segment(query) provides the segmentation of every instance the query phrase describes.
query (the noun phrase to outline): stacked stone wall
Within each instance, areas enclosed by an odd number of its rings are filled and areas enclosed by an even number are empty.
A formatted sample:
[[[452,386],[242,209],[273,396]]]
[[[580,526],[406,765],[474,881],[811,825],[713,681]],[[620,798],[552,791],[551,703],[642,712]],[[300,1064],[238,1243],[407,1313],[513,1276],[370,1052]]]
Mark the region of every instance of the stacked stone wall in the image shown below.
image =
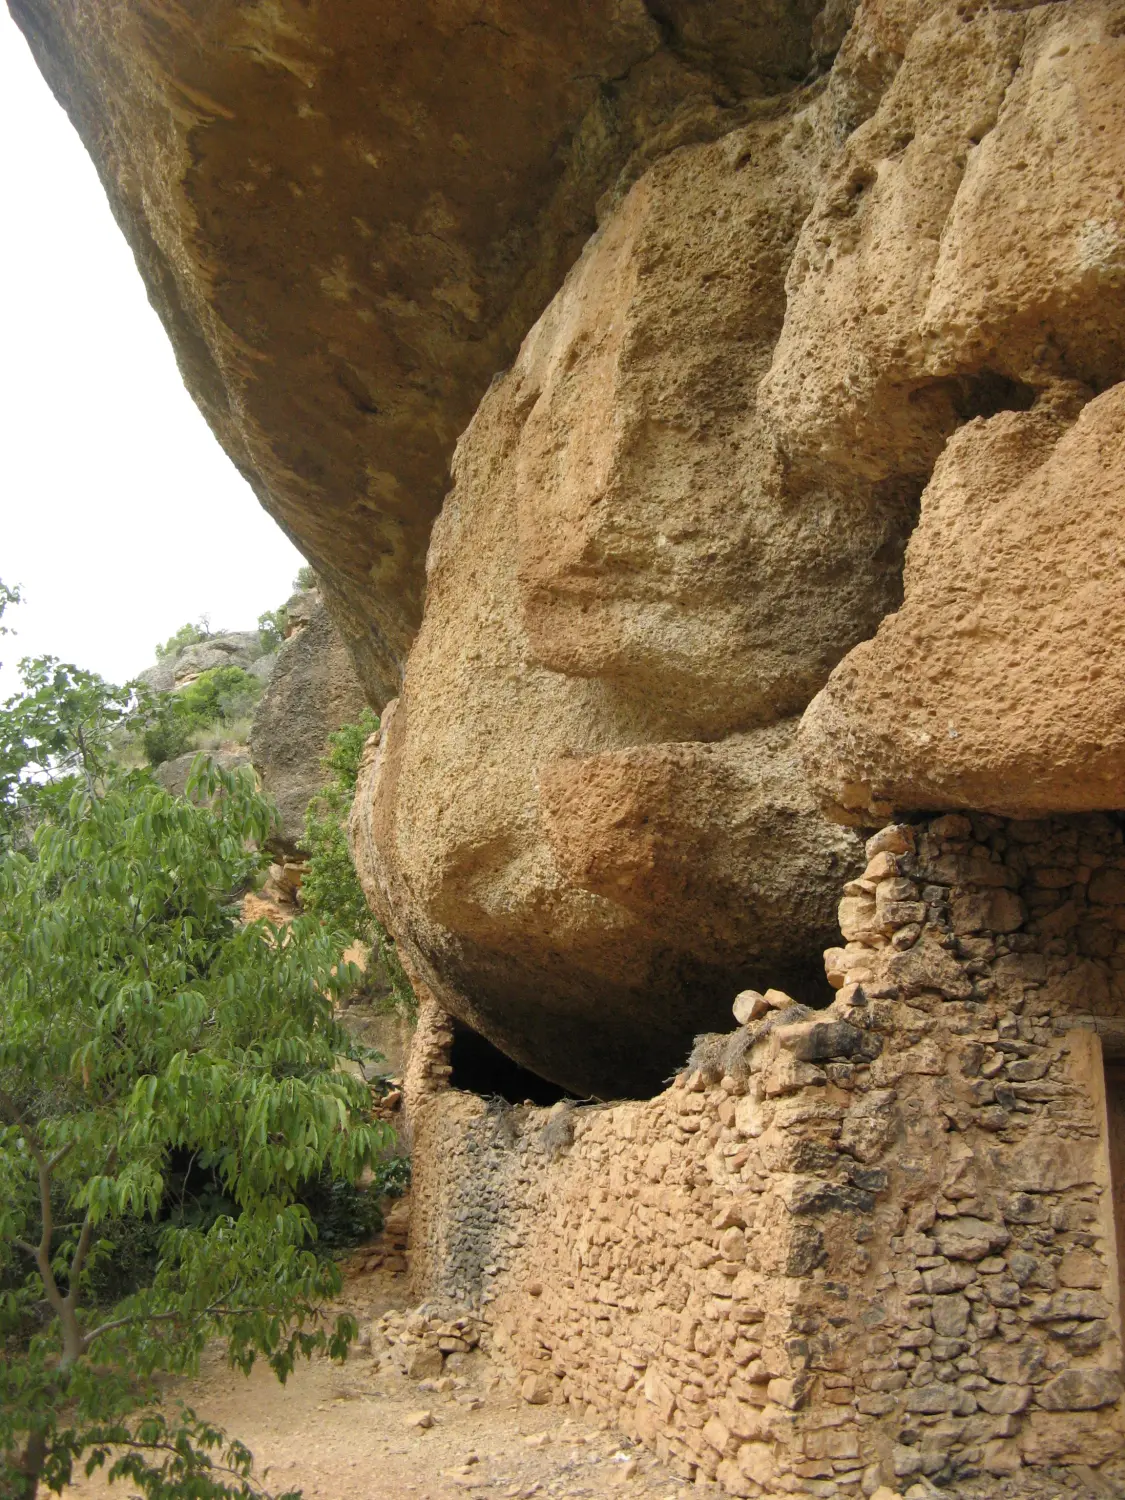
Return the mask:
[[[532,1401],[566,1401],[610,1419],[691,1474],[717,1480],[731,1495],[855,1495],[946,1486],[959,1495],[1057,1496],[1061,1470],[1124,1477],[1120,1317],[1103,1061],[1125,1035],[1125,851],[1119,819],[1094,815],[1029,822],[949,815],[876,833],[864,877],[846,886],[839,914],[845,942],[825,955],[836,1001],[812,1013],[776,992],[741,1000],[748,1023],[730,1035],[700,1038],[688,1068],[656,1099],[603,1106],[512,1107],[447,1088],[448,1030],[435,1012],[423,1027],[409,1094],[415,1152],[414,1269],[417,1290],[479,1309],[489,1345]]]

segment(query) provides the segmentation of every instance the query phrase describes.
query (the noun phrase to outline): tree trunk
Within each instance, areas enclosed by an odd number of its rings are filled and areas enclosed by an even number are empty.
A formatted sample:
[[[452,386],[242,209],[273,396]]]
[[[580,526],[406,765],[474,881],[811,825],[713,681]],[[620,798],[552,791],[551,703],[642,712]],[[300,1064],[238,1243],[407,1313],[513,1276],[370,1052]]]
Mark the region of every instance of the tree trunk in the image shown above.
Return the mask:
[[[41,1473],[47,1454],[47,1440],[44,1432],[34,1433],[28,1438],[23,1453],[17,1463],[15,1500],[36,1500]]]

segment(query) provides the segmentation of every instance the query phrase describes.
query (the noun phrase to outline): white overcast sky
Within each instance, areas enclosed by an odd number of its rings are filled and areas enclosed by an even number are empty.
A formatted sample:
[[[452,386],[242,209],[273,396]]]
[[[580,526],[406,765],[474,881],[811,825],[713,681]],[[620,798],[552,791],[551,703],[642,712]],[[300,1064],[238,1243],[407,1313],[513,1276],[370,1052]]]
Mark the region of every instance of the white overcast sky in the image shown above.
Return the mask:
[[[180,381],[169,343],[147,298],[129,249],[114,222],[91,161],[33,62],[25,42],[0,0],[0,580],[22,586],[25,602],[4,618],[19,634],[0,639],[0,698],[15,690],[14,663],[19,656],[49,653],[122,682],[153,660],[153,647],[186,621],[207,613],[214,628],[251,628],[262,611],[282,603],[303,560],[257,501],[217,443]]]

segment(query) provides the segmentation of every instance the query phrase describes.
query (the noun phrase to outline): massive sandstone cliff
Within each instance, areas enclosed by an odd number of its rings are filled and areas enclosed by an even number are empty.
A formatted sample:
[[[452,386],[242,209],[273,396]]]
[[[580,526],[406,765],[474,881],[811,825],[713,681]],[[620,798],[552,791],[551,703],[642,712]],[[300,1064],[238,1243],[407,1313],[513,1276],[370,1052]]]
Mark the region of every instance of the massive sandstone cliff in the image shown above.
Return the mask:
[[[167,0],[8,0],[91,151],[196,398],[260,496],[315,563],[372,701],[395,697],[356,802],[356,847],[370,895],[439,999],[526,1064],[577,1089],[612,1094],[651,1086],[673,1067],[690,1033],[718,1023],[736,985],[767,978],[815,1001],[819,952],[834,934],[834,898],[860,847],[847,827],[898,809],[962,806],[1019,813],[1123,806],[1122,399],[1125,349],[1125,7],[1110,0],[1003,6],[864,0],[858,8],[720,0],[595,0],[569,7],[528,0],[377,0],[358,11],[335,0],[218,0],[190,9]]]

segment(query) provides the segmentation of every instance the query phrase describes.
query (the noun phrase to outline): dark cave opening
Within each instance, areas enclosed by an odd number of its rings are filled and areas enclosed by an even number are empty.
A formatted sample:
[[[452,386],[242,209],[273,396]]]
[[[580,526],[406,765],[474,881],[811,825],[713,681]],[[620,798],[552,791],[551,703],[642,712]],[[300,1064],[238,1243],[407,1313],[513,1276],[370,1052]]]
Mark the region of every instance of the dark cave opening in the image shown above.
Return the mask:
[[[1029,411],[1035,403],[1037,392],[1032,386],[994,371],[983,370],[976,374],[954,378],[950,383],[954,409],[960,421],[965,422],[979,417],[990,418],[1004,411]]]
[[[529,1103],[547,1108],[563,1099],[573,1099],[577,1097],[562,1087],[541,1077],[509,1057],[483,1036],[464,1023],[455,1019],[450,1057],[451,1073],[448,1085],[455,1089],[491,1098],[499,1097],[512,1104]]]

